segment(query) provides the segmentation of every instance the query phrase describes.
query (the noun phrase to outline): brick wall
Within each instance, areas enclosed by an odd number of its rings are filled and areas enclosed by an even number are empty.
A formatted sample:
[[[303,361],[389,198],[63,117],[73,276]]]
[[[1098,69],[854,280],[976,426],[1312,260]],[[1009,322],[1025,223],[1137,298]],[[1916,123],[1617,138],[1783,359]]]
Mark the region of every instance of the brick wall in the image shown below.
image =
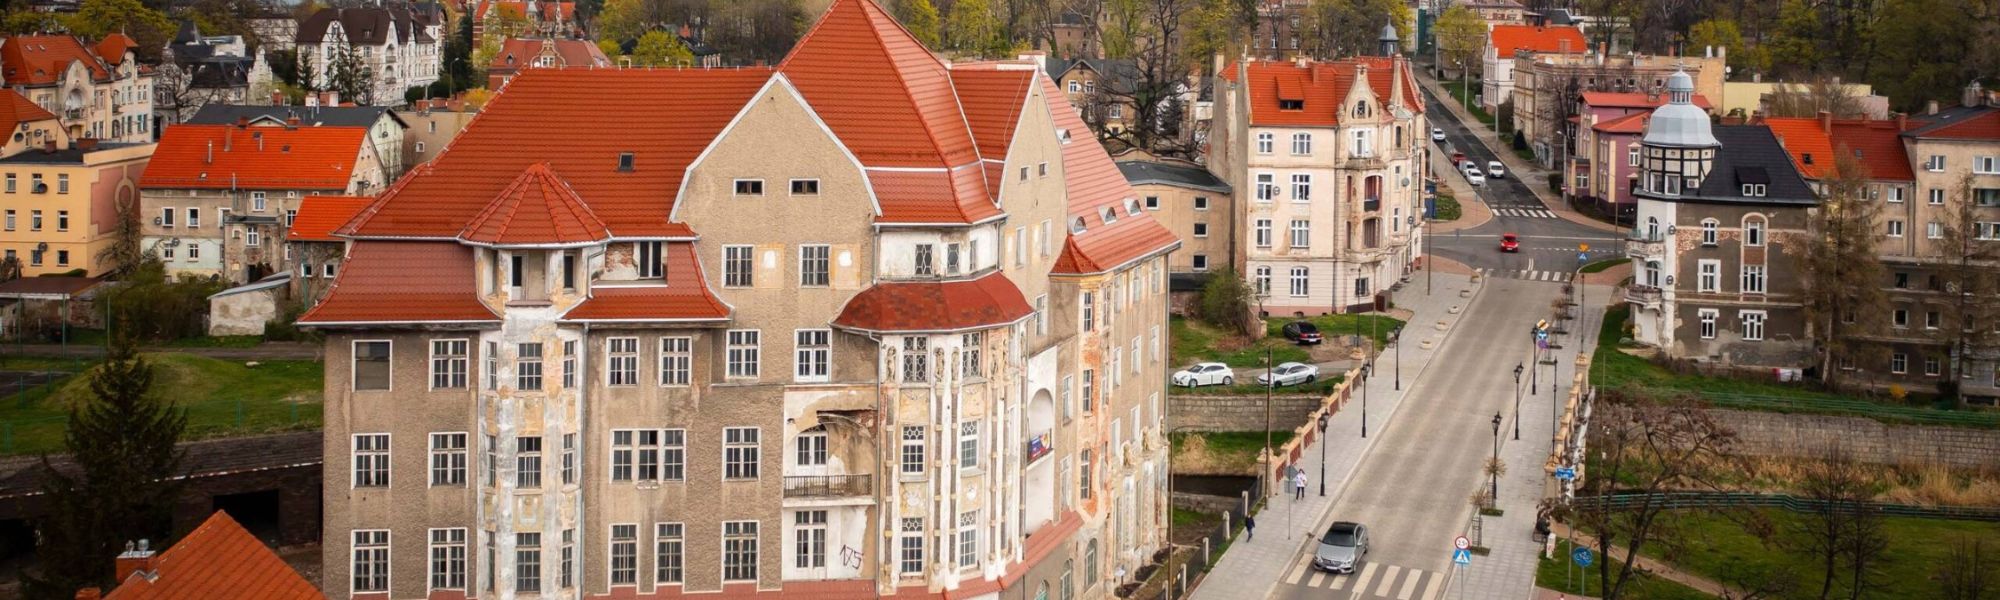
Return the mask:
[[[1249,396],[1216,396],[1178,395],[1169,393],[1169,427],[1173,430],[1200,431],[1262,431],[1266,425],[1265,397],[1261,395]],[[1324,397],[1315,395],[1277,395],[1272,398],[1270,428],[1281,431],[1294,429],[1305,423],[1309,416],[1323,405]]]
[[[1993,451],[2000,446],[2000,430],[1991,430],[1934,426],[1890,425],[1864,418],[1740,411],[1715,409],[1710,411],[1716,419],[1732,428],[1738,436],[1737,452],[1748,455],[1813,457],[1830,444],[1837,442],[1859,460],[1880,464],[1941,464],[1964,468],[1992,468],[2000,465],[2000,456]]]

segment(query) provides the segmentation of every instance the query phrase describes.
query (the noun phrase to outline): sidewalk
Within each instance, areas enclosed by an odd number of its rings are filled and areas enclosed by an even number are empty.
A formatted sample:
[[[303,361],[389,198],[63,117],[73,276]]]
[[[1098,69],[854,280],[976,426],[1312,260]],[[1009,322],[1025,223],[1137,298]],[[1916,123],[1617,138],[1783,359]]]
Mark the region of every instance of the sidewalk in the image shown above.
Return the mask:
[[[1239,535],[1192,595],[1196,600],[1264,600],[1283,577],[1284,570],[1294,565],[1309,538],[1302,533],[1317,530],[1346,487],[1338,484],[1348,479],[1399,408],[1404,394],[1412,389],[1439,350],[1445,337],[1454,331],[1463,310],[1476,300],[1483,286],[1471,283],[1468,276],[1436,272],[1433,293],[1424,294],[1424,274],[1418,273],[1396,293],[1397,306],[1414,311],[1399,343],[1405,347],[1378,355],[1374,374],[1366,383],[1368,428],[1372,435],[1365,440],[1357,435],[1362,425],[1361,404],[1352,402],[1333,414],[1326,436],[1302,448],[1297,466],[1305,470],[1310,481],[1305,499],[1292,499],[1287,489],[1272,490],[1266,508],[1256,514],[1262,535],[1249,540]],[[1316,492],[1322,472],[1331,494],[1323,497]],[[1394,389],[1399,367],[1403,390]],[[1331,444],[1322,451],[1320,444]]]
[[[1498,132],[1486,126],[1455,101],[1454,97],[1434,79],[1420,70],[1417,77],[1418,83],[1428,91],[1458,119],[1460,123],[1498,157],[1515,176],[1546,208],[1565,220],[1603,230],[1614,232],[1621,231],[1617,226],[1601,222],[1576,212],[1546,189],[1548,175],[1551,171],[1523,159],[1507,144],[1500,139]]]
[[[1574,318],[1564,324],[1568,334],[1550,338],[1563,347],[1552,351],[1557,362],[1553,379],[1548,365],[1541,366],[1533,390],[1529,389],[1530,378],[1524,376],[1519,407],[1519,441],[1512,439],[1513,415],[1504,423],[1500,455],[1507,471],[1500,477],[1497,507],[1505,511],[1502,517],[1483,517],[1482,532],[1475,534],[1468,523],[1467,537],[1491,550],[1487,556],[1473,556],[1471,564],[1454,573],[1453,584],[1444,597],[1486,600],[1522,600],[1534,597],[1536,572],[1543,545],[1532,540],[1538,505],[1545,493],[1545,466],[1554,434],[1555,404],[1558,398],[1566,400],[1574,374],[1576,355],[1593,347],[1612,288],[1605,286],[1588,286],[1583,292],[1584,305],[1571,310]],[[1551,388],[1551,379],[1560,385]]]

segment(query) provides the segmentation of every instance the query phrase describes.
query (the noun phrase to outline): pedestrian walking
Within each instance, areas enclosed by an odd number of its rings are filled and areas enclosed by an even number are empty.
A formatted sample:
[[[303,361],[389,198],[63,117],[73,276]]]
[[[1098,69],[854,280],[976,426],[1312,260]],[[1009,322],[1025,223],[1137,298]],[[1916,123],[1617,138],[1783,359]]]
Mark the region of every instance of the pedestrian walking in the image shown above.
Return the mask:
[[[1307,485],[1307,476],[1301,468],[1296,475],[1296,491],[1295,500],[1304,498]]]
[[[1253,516],[1250,515],[1246,512],[1244,519],[1246,538],[1246,540],[1254,539],[1254,530],[1256,523]]]

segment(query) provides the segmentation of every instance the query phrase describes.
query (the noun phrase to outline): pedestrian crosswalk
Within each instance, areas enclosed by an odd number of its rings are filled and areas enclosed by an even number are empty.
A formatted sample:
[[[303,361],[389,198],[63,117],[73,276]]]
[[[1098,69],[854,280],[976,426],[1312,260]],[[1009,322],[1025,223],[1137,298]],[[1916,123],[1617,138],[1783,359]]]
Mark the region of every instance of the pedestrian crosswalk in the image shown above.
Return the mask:
[[[1483,277],[1494,277],[1535,281],[1558,282],[1569,282],[1575,278],[1575,273],[1567,271],[1517,270],[1501,269],[1479,268],[1475,270]]]
[[[1363,600],[1437,600],[1447,585],[1445,573],[1364,561],[1359,570],[1350,574],[1334,574],[1311,568],[1309,562],[1302,561],[1291,570],[1284,581],[1285,585],[1320,590],[1332,590],[1348,592],[1338,597]]]
[[[1496,207],[1491,210],[1496,214],[1502,216],[1525,218],[1537,218],[1554,219],[1558,218],[1553,212],[1543,209],[1512,208],[1502,207]]]

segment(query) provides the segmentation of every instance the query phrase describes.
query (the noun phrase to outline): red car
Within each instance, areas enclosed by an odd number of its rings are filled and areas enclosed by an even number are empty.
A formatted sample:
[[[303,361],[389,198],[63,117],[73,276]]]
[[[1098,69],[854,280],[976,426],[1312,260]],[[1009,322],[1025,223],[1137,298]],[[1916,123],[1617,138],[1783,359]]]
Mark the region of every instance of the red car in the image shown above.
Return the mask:
[[[1500,251],[1505,252],[1518,252],[1519,248],[1519,243],[1516,234],[1512,233],[1504,233],[1500,242]]]

